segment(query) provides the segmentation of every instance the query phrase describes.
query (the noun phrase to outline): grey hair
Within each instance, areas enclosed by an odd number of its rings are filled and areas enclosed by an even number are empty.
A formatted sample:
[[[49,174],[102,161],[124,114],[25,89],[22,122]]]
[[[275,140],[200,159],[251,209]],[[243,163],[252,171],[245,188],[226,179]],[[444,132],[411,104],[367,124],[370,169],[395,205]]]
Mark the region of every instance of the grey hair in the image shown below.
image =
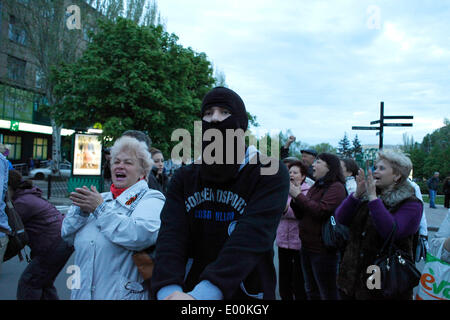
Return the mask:
[[[407,155],[400,151],[396,151],[389,149],[387,150],[382,150],[378,151],[376,162],[383,160],[388,161],[391,165],[393,169],[394,174],[400,174],[402,179],[398,182],[401,182],[407,179],[412,169],[412,163],[410,159]]]
[[[2,144],[0,144],[0,153],[2,153],[2,154],[8,149],[6,145]]]
[[[138,162],[143,171],[147,179],[151,169],[154,163],[152,159],[146,143],[138,140],[136,138],[128,136],[123,136],[117,139],[111,149],[111,158],[110,163],[112,167],[114,161],[118,154],[122,152],[126,152],[138,159]]]

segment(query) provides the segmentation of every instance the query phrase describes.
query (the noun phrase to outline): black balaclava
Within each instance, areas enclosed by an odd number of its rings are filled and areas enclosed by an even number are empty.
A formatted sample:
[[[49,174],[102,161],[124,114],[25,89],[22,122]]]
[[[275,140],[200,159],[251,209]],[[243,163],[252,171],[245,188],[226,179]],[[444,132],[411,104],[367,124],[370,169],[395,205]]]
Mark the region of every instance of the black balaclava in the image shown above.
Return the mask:
[[[226,129],[232,129],[234,130],[241,129],[245,132],[248,126],[248,118],[244,103],[238,94],[228,88],[222,87],[216,87],[209,91],[205,96],[202,102],[202,118],[206,110],[212,107],[222,107],[228,109],[231,115],[223,121],[217,122],[207,122],[202,120],[202,139],[207,129],[217,129],[222,133],[223,141],[224,142],[222,147],[223,153],[223,164],[207,164],[203,160],[201,167],[201,175],[204,180],[220,183],[233,179],[237,175],[242,159],[237,159],[238,153],[237,151],[238,147],[243,146],[244,140],[236,139],[232,142],[226,140]],[[227,144],[231,145],[233,142],[234,155],[234,164],[226,164],[226,148]],[[215,141],[202,141],[202,159],[203,157],[203,152],[208,145]]]

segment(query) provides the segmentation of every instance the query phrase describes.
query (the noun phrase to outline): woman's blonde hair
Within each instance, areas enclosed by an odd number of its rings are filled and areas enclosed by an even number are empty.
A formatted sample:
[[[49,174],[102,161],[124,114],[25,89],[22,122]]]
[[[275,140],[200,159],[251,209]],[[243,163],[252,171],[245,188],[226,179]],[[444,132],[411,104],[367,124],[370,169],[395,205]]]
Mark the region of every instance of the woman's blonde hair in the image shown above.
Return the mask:
[[[126,152],[135,157],[142,169],[147,179],[150,171],[154,163],[148,150],[146,143],[140,141],[135,138],[128,136],[123,136],[117,139],[111,149],[111,156],[110,165],[112,166],[117,155],[122,152]]]
[[[405,181],[408,177],[412,169],[412,163],[409,157],[400,151],[396,151],[389,149],[387,150],[380,150],[377,155],[376,163],[380,161],[380,160],[384,160],[388,161],[391,165],[393,169],[394,174],[400,174],[401,178],[399,182]]]

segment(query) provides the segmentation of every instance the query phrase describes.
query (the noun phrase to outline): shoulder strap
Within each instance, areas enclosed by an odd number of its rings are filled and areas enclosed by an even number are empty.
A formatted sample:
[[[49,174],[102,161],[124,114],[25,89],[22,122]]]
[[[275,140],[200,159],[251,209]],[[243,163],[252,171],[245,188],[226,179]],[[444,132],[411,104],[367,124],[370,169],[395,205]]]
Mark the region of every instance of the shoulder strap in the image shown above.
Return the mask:
[[[4,199],[3,199],[8,209],[11,210],[11,206],[12,207],[14,211],[14,208],[10,200],[8,195],[8,191],[6,190],[5,192]],[[9,236],[10,236],[14,234],[13,232],[2,227],[0,227],[0,232],[7,234]],[[9,217],[5,209],[5,213],[7,214],[9,220]]]
[[[394,220],[394,222],[392,230],[387,238],[384,243],[381,250],[379,251],[379,255],[381,255],[384,251],[385,253],[386,248],[391,248],[394,242],[394,236],[397,228],[397,224]]]

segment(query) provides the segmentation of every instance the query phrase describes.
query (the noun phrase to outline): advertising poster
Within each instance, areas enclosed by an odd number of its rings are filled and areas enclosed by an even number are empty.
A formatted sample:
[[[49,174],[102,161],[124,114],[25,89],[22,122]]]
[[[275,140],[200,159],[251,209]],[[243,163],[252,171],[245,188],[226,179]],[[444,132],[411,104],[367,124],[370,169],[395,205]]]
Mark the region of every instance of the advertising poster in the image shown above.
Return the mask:
[[[75,134],[74,151],[74,156],[73,175],[83,175],[97,176],[101,175],[101,154],[102,146],[100,141],[97,135],[85,134]]]

